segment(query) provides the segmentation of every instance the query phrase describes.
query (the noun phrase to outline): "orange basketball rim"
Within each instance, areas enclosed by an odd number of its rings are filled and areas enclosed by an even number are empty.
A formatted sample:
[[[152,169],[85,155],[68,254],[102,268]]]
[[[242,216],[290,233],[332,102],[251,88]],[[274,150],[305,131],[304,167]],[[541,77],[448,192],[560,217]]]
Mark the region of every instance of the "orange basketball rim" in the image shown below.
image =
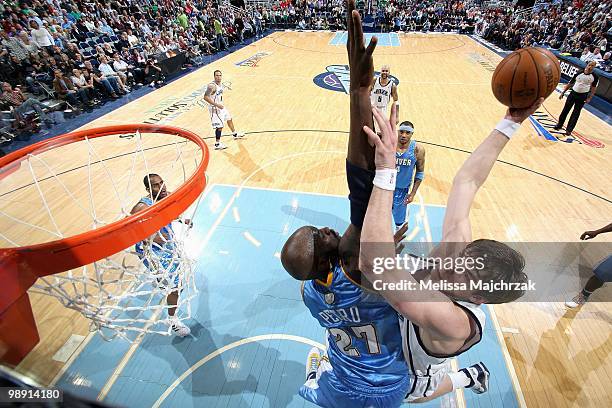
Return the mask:
[[[197,145],[201,152],[201,158],[195,172],[179,187],[165,198],[145,209],[127,217],[95,229],[72,236],[48,242],[18,247],[0,248],[0,279],[2,286],[0,293],[0,360],[16,366],[38,342],[39,338],[27,292],[38,278],[66,271],[104,259],[150,236],[181,215],[202,193],[206,184],[205,172],[209,161],[209,151],[203,140],[196,134],[187,130],[171,126],[140,124],[125,124],[83,130],[54,137],[34,144],[0,158],[0,183],[20,167],[24,158],[73,143],[108,136],[134,133],[161,134],[178,136]]]

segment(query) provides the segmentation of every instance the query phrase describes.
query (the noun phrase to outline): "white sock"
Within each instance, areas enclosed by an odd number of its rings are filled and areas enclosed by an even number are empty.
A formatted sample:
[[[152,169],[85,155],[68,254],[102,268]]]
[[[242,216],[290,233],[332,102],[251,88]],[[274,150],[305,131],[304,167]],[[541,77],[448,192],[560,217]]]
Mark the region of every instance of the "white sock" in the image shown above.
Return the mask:
[[[447,374],[449,377],[453,386],[453,390],[454,390],[467,387],[471,382],[470,378],[464,373],[461,371],[457,372],[453,372]]]

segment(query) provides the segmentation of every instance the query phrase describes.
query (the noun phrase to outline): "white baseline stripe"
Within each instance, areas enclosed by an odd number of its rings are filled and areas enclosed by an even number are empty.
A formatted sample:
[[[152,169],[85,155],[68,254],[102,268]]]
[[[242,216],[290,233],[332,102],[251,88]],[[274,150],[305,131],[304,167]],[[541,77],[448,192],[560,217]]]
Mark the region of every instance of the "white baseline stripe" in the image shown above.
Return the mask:
[[[173,382],[153,405],[152,408],[159,408],[162,403],[174,390],[182,381],[203,365],[209,361],[227,351],[240,346],[251,343],[269,340],[289,340],[303,343],[323,350],[327,349],[324,345],[310,339],[299,336],[283,334],[267,334],[246,338],[229,344],[220,348],[209,354],[197,362],[183,373],[179,378]]]

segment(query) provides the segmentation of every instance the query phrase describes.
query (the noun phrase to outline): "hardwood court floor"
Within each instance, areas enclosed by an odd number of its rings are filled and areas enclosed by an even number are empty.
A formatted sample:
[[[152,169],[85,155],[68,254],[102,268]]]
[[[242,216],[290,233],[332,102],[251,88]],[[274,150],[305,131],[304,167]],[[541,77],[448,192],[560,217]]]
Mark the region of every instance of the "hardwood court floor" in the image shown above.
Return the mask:
[[[345,47],[329,45],[335,33],[277,32],[90,123],[89,127],[132,122],[163,123],[184,127],[206,138],[212,149],[212,132],[207,109],[198,102],[215,69],[223,70],[224,81],[232,81],[232,90],[226,92],[224,103],[230,109],[238,129],[249,133],[246,140],[237,142],[226,138],[227,151],[212,151],[207,174],[211,182],[332,194],[346,194],[344,167],[348,125],[348,97],[342,88],[341,66],[347,63]],[[583,231],[598,228],[612,221],[610,164],[612,160],[612,133],[609,126],[585,110],[576,129],[581,135],[604,143],[603,149],[584,144],[547,141],[527,122],[513,138],[475,202],[471,215],[474,236],[509,241],[540,242],[575,242]],[[416,126],[415,140],[423,142],[427,150],[426,177],[419,191],[425,203],[444,205],[454,174],[466,158],[503,115],[505,109],[492,97],[489,78],[500,57],[464,35],[400,35],[401,47],[379,47],[374,55],[377,71],[383,63],[391,66],[391,74],[400,79],[401,120],[411,120]],[[577,311],[567,311],[561,303],[523,303],[495,306],[506,344],[528,407],[611,407],[612,397],[608,380],[612,374],[612,335],[609,303],[592,303]],[[86,334],[87,322],[51,299],[32,295],[35,313],[43,340],[19,367],[48,384],[63,366],[50,358],[72,333]],[[545,103],[543,108],[556,118],[564,103],[554,93]],[[313,78],[336,69],[338,75],[327,78],[327,86],[341,89],[336,91],[317,86]],[[256,66],[245,61],[260,52]],[[152,154],[153,160],[165,161],[165,156]],[[597,239],[610,242],[611,235]],[[19,192],[11,197],[18,202]]]

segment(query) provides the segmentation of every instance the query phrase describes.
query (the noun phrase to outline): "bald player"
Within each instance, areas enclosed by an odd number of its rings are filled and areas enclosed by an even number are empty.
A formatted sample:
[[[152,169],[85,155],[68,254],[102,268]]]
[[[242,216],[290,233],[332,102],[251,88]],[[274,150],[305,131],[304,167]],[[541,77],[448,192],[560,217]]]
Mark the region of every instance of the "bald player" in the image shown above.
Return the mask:
[[[379,76],[374,79],[371,86],[371,104],[380,110],[383,115],[388,115],[388,109],[391,99],[393,99],[393,103],[396,107],[396,114],[399,119],[399,102],[397,86],[390,76],[390,69],[389,65],[383,65],[381,68],[381,72]]]
[[[350,128],[346,167],[351,214],[351,223],[342,237],[332,229],[307,226],[298,229],[288,239],[281,252],[281,262],[288,273],[297,280],[304,281],[302,288],[303,300],[312,315],[326,331],[328,347],[325,357],[321,357],[318,349],[311,350],[308,357],[306,382],[299,390],[300,396],[319,406],[337,408],[372,407],[391,408],[400,406],[409,389],[410,379],[401,346],[401,336],[396,312],[382,297],[361,287],[359,273],[357,269],[360,231],[372,186],[374,163],[374,153],[362,128],[372,125],[370,90],[373,74],[372,53],[376,44],[374,38],[366,50],[364,42],[360,16],[355,10],[354,0],[350,0],[347,8],[348,48],[350,71]]]

